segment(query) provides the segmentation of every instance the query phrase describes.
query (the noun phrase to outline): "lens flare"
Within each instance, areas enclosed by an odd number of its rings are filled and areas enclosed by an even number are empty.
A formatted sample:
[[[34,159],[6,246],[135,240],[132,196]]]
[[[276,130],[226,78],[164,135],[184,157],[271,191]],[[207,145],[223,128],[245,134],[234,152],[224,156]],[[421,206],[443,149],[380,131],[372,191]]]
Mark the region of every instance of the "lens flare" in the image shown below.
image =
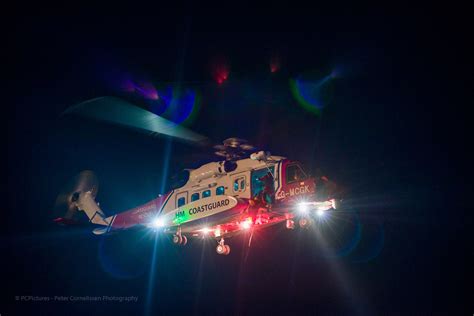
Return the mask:
[[[157,91],[153,84],[148,82],[135,81],[131,79],[125,79],[122,84],[122,89],[127,92],[132,93],[136,93],[138,94],[144,98],[150,100],[158,100],[159,96]]]
[[[330,218],[324,218],[326,224],[320,227],[323,232],[319,232],[321,237],[326,241],[325,249],[321,254],[321,256],[329,259],[336,259],[349,256],[353,253],[361,241],[362,233],[362,226],[360,218],[357,212],[352,211],[339,216],[333,216]],[[336,229],[332,228],[333,225],[339,227]]]
[[[321,113],[322,109],[330,103],[333,93],[333,80],[335,76],[332,72],[331,74],[323,76],[313,75],[305,75],[294,79],[290,79],[289,84],[293,96],[300,105],[311,113],[318,115]]]
[[[249,229],[251,227],[251,223],[247,221],[245,221],[241,224],[243,229]]]
[[[244,220],[245,221],[240,222],[240,225],[242,229],[247,230],[251,228],[252,224],[252,218],[248,218]]]
[[[226,59],[222,57],[219,57],[214,60],[211,65],[211,73],[214,80],[220,85],[224,83],[228,78],[229,77],[230,69],[229,65]]]
[[[98,254],[98,258],[101,266],[104,272],[117,279],[134,279],[144,274],[146,267],[146,261],[141,259],[137,260],[131,258],[142,258],[146,249],[136,244],[128,245],[129,242],[124,240],[123,238],[116,238],[104,237],[99,241]]]
[[[302,214],[307,214],[309,208],[307,204],[303,202],[302,202],[298,204],[298,212]]]
[[[160,95],[162,95],[161,102],[155,105],[153,110],[157,115],[162,115],[177,124],[183,124],[188,125],[194,121],[200,109],[200,95],[197,91],[190,88],[182,88],[178,86],[167,86]]]
[[[271,73],[275,73],[280,70],[281,65],[280,58],[278,55],[273,55],[270,59],[269,68],[270,66],[270,71]]]
[[[385,233],[384,228],[382,223],[366,223],[363,236],[362,237],[362,241],[359,245],[355,254],[352,260],[355,263],[365,263],[370,261],[376,258],[381,254],[384,247],[385,241]]]
[[[161,228],[165,226],[164,219],[159,217],[156,218],[155,217],[151,223],[151,227],[154,228]]]
[[[144,97],[151,100],[158,100],[159,98],[158,93],[156,89],[153,85],[153,84],[146,82],[142,83],[144,84],[137,84],[135,88],[136,88],[136,92],[137,91]]]

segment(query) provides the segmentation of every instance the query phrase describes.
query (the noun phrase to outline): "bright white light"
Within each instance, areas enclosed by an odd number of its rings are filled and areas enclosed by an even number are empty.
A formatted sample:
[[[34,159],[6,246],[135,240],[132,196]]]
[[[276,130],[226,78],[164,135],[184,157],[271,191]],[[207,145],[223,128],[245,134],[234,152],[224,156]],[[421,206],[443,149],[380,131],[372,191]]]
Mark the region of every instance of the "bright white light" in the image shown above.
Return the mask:
[[[306,214],[308,211],[308,206],[307,204],[303,202],[304,203],[299,203],[298,206],[298,211],[303,214]]]
[[[211,231],[210,228],[206,227],[202,229],[202,232],[205,234],[207,234]]]
[[[164,222],[163,218],[157,217],[156,218],[155,217],[151,223],[151,227],[155,228],[159,228],[164,227]]]
[[[241,223],[242,228],[244,229],[248,229],[250,228],[252,223],[249,221],[245,221]]]
[[[322,210],[318,210],[317,213],[318,216],[321,217],[325,215],[325,212]]]

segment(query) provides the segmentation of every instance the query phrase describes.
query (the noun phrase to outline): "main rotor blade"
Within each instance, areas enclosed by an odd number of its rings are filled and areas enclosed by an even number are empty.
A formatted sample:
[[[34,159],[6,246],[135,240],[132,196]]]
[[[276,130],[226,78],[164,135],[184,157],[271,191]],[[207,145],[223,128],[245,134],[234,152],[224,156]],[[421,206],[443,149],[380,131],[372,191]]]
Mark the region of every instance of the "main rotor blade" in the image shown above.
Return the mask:
[[[185,141],[191,142],[203,145],[208,144],[208,138],[192,131],[182,126],[176,124],[168,120],[116,97],[101,97],[89,100],[69,108],[62,114],[72,114],[103,121],[119,125],[169,136]]]

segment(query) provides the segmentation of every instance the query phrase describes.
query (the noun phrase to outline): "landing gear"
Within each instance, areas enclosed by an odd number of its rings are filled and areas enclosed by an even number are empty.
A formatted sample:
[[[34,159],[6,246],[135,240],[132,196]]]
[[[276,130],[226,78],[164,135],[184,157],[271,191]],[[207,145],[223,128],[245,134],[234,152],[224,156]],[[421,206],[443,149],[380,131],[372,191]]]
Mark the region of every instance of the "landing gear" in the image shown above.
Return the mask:
[[[309,228],[312,224],[312,220],[309,218],[304,217],[300,219],[299,222],[298,221],[300,227],[305,229]]]
[[[172,241],[174,244],[183,246],[187,244],[187,237],[181,234],[181,230],[179,229],[176,234],[173,235]]]
[[[180,235],[173,235],[173,239],[172,240],[174,244],[181,244],[182,238]]]
[[[187,244],[187,237],[183,235],[181,235],[175,234],[177,235],[173,235],[173,240],[172,238],[173,243],[177,245],[181,245],[183,246]]]
[[[228,255],[230,252],[230,246],[224,244],[224,240],[222,237],[218,244],[216,248],[216,252],[220,255]]]
[[[293,230],[295,227],[295,222],[293,220],[289,219],[287,219],[286,222],[286,228],[289,229]]]

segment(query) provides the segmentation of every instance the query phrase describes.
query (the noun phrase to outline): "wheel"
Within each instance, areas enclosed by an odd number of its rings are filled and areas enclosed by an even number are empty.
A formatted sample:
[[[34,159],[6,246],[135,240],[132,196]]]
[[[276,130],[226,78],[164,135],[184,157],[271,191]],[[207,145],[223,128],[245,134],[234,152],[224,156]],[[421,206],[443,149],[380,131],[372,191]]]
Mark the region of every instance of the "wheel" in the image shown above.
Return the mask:
[[[226,245],[224,245],[218,244],[216,248],[216,252],[221,255],[226,254],[227,250]],[[230,247],[229,250],[230,252]]]
[[[172,240],[174,244],[181,244],[183,239],[182,238],[180,235],[174,235]]]
[[[224,246],[226,250],[224,254],[227,255],[231,254],[230,253],[230,246],[228,245],[224,245]]]
[[[293,229],[295,228],[295,224],[293,220],[288,219],[286,222],[286,228],[289,229]]]
[[[301,218],[299,221],[299,226],[302,228],[308,228],[311,224],[311,220],[307,218]]]
[[[181,245],[184,246],[187,244],[187,237],[183,235],[182,234],[182,238]]]

